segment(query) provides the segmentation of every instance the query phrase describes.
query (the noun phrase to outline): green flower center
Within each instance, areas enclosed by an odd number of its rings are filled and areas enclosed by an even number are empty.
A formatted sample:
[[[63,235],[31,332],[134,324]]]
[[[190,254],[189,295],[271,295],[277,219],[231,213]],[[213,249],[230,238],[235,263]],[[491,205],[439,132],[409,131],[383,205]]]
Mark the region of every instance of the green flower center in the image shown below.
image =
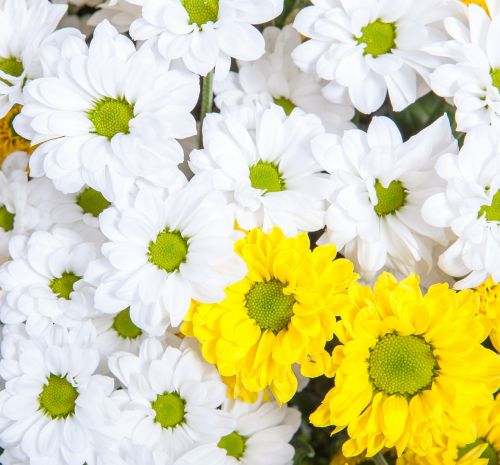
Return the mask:
[[[487,221],[500,221],[500,190],[498,190],[493,197],[491,205],[483,205],[480,209],[478,214],[478,218],[485,215]]]
[[[79,394],[76,388],[64,377],[50,374],[44,387],[38,398],[41,410],[53,419],[65,418],[74,413],[76,400]]]
[[[496,68],[498,69],[492,69],[490,70],[490,74],[492,79],[492,83],[496,88],[500,90],[500,68]]]
[[[281,98],[275,98],[274,101],[275,104],[281,106],[284,110],[287,116],[289,116],[296,107],[296,105],[288,99],[284,97],[279,97]]]
[[[389,52],[395,47],[396,28],[393,23],[386,23],[378,20],[363,27],[361,31],[362,33],[361,37],[357,38],[358,44],[366,44],[364,50],[364,54],[376,57]]]
[[[370,380],[376,389],[388,395],[398,395],[412,396],[431,385],[438,366],[430,345],[423,339],[415,335],[403,336],[392,334],[387,334],[381,338],[372,349],[368,360]]]
[[[293,315],[293,308],[295,301],[294,295],[285,295],[282,290],[287,286],[279,281],[273,280],[266,282],[260,282],[255,284],[246,295],[246,306],[250,317],[255,320],[262,330],[269,329],[276,333],[287,327]]]
[[[9,212],[5,206],[0,206],[0,228],[7,232],[12,230],[14,226],[14,222],[15,216],[14,214]]]
[[[500,461],[500,454],[496,450],[489,442],[482,438],[478,438],[474,442],[463,447],[458,450],[458,454],[457,459],[461,458],[465,455],[471,450],[478,446],[486,443],[487,447],[479,457],[479,458],[488,459],[486,465],[499,465]]]
[[[163,428],[173,428],[184,421],[185,415],[185,401],[175,392],[168,392],[157,396],[156,400],[152,404],[152,409],[156,412],[155,421],[160,424]]]
[[[267,192],[279,192],[285,190],[286,186],[281,174],[276,164],[260,160],[259,162],[249,168],[251,184],[253,188],[263,190]]]
[[[181,0],[183,6],[186,10],[189,16],[190,24],[196,24],[199,26],[209,22],[216,22],[218,18],[219,10],[219,0]]]
[[[110,202],[106,200],[104,196],[99,192],[89,187],[81,192],[78,196],[76,202],[82,209],[84,213],[88,213],[94,216],[94,217],[98,217],[100,213],[110,206]]]
[[[0,70],[6,74],[11,75],[9,76],[17,77],[21,76],[24,70],[23,66],[21,61],[14,57],[4,58],[0,57]],[[1,81],[9,86],[13,84],[6,79],[0,77],[0,81]]]
[[[180,265],[185,261],[188,251],[188,243],[178,230],[171,231],[167,228],[160,233],[159,233],[155,242],[151,241],[148,250],[148,258],[150,262],[159,268],[169,272],[173,272],[179,269]]]
[[[375,212],[381,217],[389,214],[393,214],[406,204],[407,192],[401,181],[397,180],[391,182],[388,187],[383,187],[379,180],[376,180],[375,186],[378,202],[374,207]]]
[[[95,107],[86,114],[94,125],[96,134],[112,139],[117,133],[129,134],[129,121],[134,118],[134,105],[129,103],[124,98],[114,99],[109,97],[105,97],[95,103]]]
[[[218,447],[226,450],[228,456],[235,457],[233,458],[240,459],[245,451],[246,442],[246,438],[235,431],[222,437],[218,444]]]
[[[82,279],[82,277],[78,276],[71,272],[63,272],[61,277],[52,279],[52,281],[48,284],[53,293],[59,297],[64,299],[69,300],[71,292],[73,292],[74,288],[74,284],[78,281]]]
[[[120,337],[127,339],[134,339],[142,335],[142,330],[135,325],[132,321],[130,317],[130,308],[126,308],[120,312],[114,317],[113,322],[113,328]]]

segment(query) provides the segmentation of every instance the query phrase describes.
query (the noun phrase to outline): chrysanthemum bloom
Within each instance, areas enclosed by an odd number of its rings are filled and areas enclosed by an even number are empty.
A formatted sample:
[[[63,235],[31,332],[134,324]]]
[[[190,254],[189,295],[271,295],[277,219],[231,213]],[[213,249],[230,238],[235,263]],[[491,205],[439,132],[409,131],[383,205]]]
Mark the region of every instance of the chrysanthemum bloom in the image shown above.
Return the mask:
[[[261,229],[254,229],[247,236],[236,243],[235,249],[248,266],[249,272],[241,282],[226,288],[226,299],[214,305],[195,304],[186,318],[187,322],[182,328],[185,334],[196,337],[201,344],[202,353],[206,360],[215,364],[223,377],[230,378],[231,396],[255,400],[256,394],[269,387],[279,402],[287,402],[297,390],[297,379],[292,369],[292,364],[300,364],[302,375],[312,377],[330,373],[331,364],[325,348],[326,342],[332,339],[335,325],[335,313],[339,296],[344,295],[347,287],[356,278],[352,263],[344,259],[335,260],[336,250],[334,245],[320,246],[311,251],[308,236],[302,233],[292,238],[285,238],[281,230],[275,228],[268,234],[264,234]]]
[[[17,105],[12,107],[10,111],[2,118],[0,120],[0,166],[7,156],[8,156],[14,152],[22,152],[31,153],[32,150],[30,141],[27,140],[17,134],[13,127],[13,120],[21,110],[21,106]]]
[[[476,288],[476,291],[480,297],[481,304],[480,308],[480,312],[485,315],[487,319],[491,321],[491,330],[489,337],[496,350],[500,353],[500,283],[495,283],[491,277],[482,284]]]
[[[399,283],[391,274],[383,273],[372,290],[355,283],[349,288],[349,296],[340,312],[340,322],[335,332],[341,344],[335,347],[332,357],[336,365],[335,386],[327,394],[321,405],[309,418],[315,426],[335,425],[336,432],[346,428],[350,438],[343,446],[344,455],[355,456],[365,451],[371,457],[385,447],[396,447],[399,456],[408,447],[421,456],[430,452],[434,439],[444,431],[451,437],[465,444],[475,440],[474,424],[471,415],[472,409],[489,404],[492,394],[500,385],[500,356],[480,345],[485,336],[485,330],[478,317],[480,298],[471,291],[455,292],[443,284],[432,285],[424,296],[420,290],[418,277],[411,275]]]
[[[265,44],[262,35],[253,25],[267,22],[278,16],[283,11],[283,0],[252,0],[251,2],[238,0],[143,0],[142,17],[133,22],[130,28],[130,34],[136,40],[147,40],[166,60],[181,59],[187,68],[193,72],[205,76],[215,68],[216,79],[223,79],[230,70],[231,58],[247,61],[256,60],[264,54]]]

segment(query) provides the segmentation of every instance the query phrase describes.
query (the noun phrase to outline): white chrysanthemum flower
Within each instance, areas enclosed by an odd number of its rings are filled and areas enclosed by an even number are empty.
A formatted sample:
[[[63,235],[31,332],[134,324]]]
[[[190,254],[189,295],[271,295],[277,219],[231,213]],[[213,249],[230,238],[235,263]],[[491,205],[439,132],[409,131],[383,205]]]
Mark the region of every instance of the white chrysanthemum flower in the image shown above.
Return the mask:
[[[442,189],[443,182],[434,171],[435,162],[442,153],[457,153],[457,144],[452,135],[448,119],[445,115],[404,143],[397,127],[390,119],[383,117],[374,117],[367,131],[355,130],[346,131],[343,137],[327,134],[314,139],[312,143],[314,155],[325,170],[330,173],[333,192],[326,216],[327,231],[319,242],[334,242],[346,257],[354,262],[365,280],[371,280],[381,269],[406,275],[415,270],[419,262],[425,262],[428,273],[433,266],[433,249],[436,243],[447,243],[444,230],[429,226],[421,217],[421,208],[424,201]]]
[[[30,335],[38,335],[50,328],[53,323],[67,327],[77,326],[94,314],[93,302],[94,288],[82,279],[87,269],[89,262],[97,258],[99,251],[99,244],[88,242],[78,233],[69,229],[56,228],[50,232],[36,231],[30,236],[17,235],[12,238],[9,245],[11,260],[0,267],[0,287],[4,290],[3,301],[0,310],[0,318],[4,324],[26,323]]]
[[[458,238],[439,258],[439,267],[448,274],[457,278],[466,277],[455,284],[455,288],[462,289],[478,286],[491,276],[495,282],[500,282],[500,140],[498,130],[489,126],[484,126],[471,131],[466,137],[464,145],[457,156],[453,153],[443,155],[438,161],[436,167],[437,172],[446,182],[439,192],[426,201],[422,209],[423,217],[428,223],[441,228],[449,228]]]
[[[0,372],[6,379],[6,389],[0,392],[0,442],[8,448],[16,447],[29,458],[29,463],[64,465],[83,464],[92,453],[92,436],[102,434],[101,428],[117,422],[119,412],[117,404],[110,397],[113,390],[113,378],[93,374],[98,362],[98,353],[92,346],[91,331],[79,327],[77,331],[59,331],[47,339],[27,339],[19,333],[5,336],[2,346],[2,359],[0,363]]]
[[[124,32],[128,31],[132,22],[141,16],[142,6],[144,4],[144,0],[108,0],[99,5],[99,10],[92,15],[88,21],[89,26],[96,26],[105,19],[109,20],[120,32]]]
[[[115,314],[130,306],[130,318],[135,325],[152,335],[162,335],[168,325],[179,326],[189,308],[192,299],[203,302],[217,302],[225,298],[224,289],[231,284],[242,279],[247,270],[243,262],[234,251],[233,227],[235,219],[221,192],[210,191],[211,186],[201,182],[191,181],[187,186],[168,196],[165,191],[144,186],[126,207],[113,206],[101,214],[100,223],[102,231],[110,241],[103,245],[102,251],[105,258],[92,264],[86,277],[98,287],[95,296],[95,306],[104,313]]]
[[[167,186],[175,182],[182,174],[176,166],[184,160],[182,148],[175,138],[188,137],[196,132],[196,123],[190,112],[197,102],[199,90],[198,77],[186,71],[171,71],[146,45],[137,50],[131,40],[119,34],[106,20],[96,28],[91,44],[88,48],[83,39],[74,37],[62,43],[59,50],[55,47],[46,50],[42,61],[47,70],[46,77],[32,81],[25,87],[25,105],[14,121],[15,130],[34,144],[39,144],[30,159],[31,175],[37,177],[45,175],[54,181],[55,187],[64,192],[76,192],[86,185],[101,192],[107,199],[114,200],[126,194],[137,178],[143,178],[155,184]]]
[[[149,40],[166,60],[181,59],[189,70],[204,76],[214,69],[216,79],[223,79],[229,71],[232,57],[244,61],[256,60],[264,54],[265,44],[262,35],[252,24],[259,24],[267,22],[278,16],[283,11],[283,0],[205,0],[201,2],[197,0],[144,0],[142,17],[133,22],[130,28],[130,34],[136,40]]]
[[[302,9],[297,16],[294,25],[299,32],[310,39],[298,47],[293,53],[293,59],[300,68],[332,82],[329,86],[328,92],[335,96],[346,90],[354,106],[363,113],[372,113],[382,105],[388,93],[394,110],[401,111],[429,89],[427,85],[428,73],[441,63],[440,59],[422,51],[422,47],[442,37],[439,20],[451,11],[444,0],[417,0],[399,1],[373,0],[368,2],[364,0],[312,0],[313,5]]]
[[[47,38],[55,29],[66,11],[66,7],[62,5],[52,5],[48,0],[0,0],[0,118],[4,117],[14,105],[23,103],[22,89],[26,79],[31,79],[41,76],[40,55],[40,50]]]
[[[318,117],[295,108],[288,118],[281,107],[274,105],[265,111],[255,110],[251,111],[247,120],[243,120],[238,110],[227,109],[220,114],[210,114],[205,118],[203,128],[203,150],[192,151],[189,165],[194,173],[211,178],[215,188],[226,192],[229,200],[236,208],[236,219],[240,227],[247,229],[262,227],[268,232],[273,226],[278,226],[287,234],[295,234],[299,231],[315,231],[324,227],[324,213],[327,182],[312,154],[310,142],[313,137],[323,133],[324,129]]]
[[[120,423],[124,429],[125,437],[134,445],[140,445],[147,449],[165,453],[174,460],[192,448],[203,443],[216,442],[234,429],[234,421],[229,414],[217,408],[224,402],[227,389],[215,368],[202,360],[200,356],[193,348],[185,347],[178,348],[170,347],[164,349],[158,340],[152,338],[145,341],[141,346],[139,356],[124,352],[115,353],[109,359],[109,366],[112,372],[127,389],[118,391],[116,397],[120,400],[122,412]]]
[[[500,124],[500,56],[498,42],[500,35],[500,15],[490,16],[482,7],[473,4],[468,7],[463,6],[463,15],[455,15],[446,19],[444,25],[449,36],[447,41],[430,45],[429,50],[438,55],[444,56],[453,62],[438,67],[430,77],[431,88],[438,95],[451,98],[456,108],[457,129],[461,131],[468,131],[477,126],[485,124],[492,124],[498,128]],[[499,0],[493,0],[488,3],[493,8],[500,10],[500,4]]]
[[[259,465],[263,463],[270,465],[292,465],[295,451],[293,446],[288,443],[300,426],[301,414],[297,409],[278,405],[275,401],[265,402],[248,403],[236,400],[226,400],[222,407],[223,411],[229,413],[236,421],[236,425],[233,431],[221,439],[217,445],[219,455],[224,458],[223,465]]]
[[[354,110],[347,96],[340,96],[340,100],[334,103],[328,101],[322,94],[322,89],[327,83],[314,75],[305,73],[296,66],[291,58],[291,52],[302,42],[299,33],[294,30],[292,26],[286,26],[281,30],[275,27],[268,27],[263,32],[266,43],[266,55],[254,62],[238,62],[239,73],[230,72],[226,79],[214,82],[215,102],[220,109],[223,105],[232,106],[262,106],[266,107],[273,102],[283,107],[288,116],[296,106],[319,117],[327,130],[336,133],[340,133],[345,129],[354,127],[350,121],[354,114]]]

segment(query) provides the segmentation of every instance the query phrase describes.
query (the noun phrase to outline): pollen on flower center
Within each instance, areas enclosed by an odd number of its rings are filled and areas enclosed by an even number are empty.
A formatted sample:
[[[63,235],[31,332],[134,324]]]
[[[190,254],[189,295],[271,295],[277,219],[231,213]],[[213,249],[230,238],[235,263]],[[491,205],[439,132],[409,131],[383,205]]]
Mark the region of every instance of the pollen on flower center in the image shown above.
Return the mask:
[[[73,292],[74,288],[74,284],[82,278],[76,275],[72,272],[63,272],[61,277],[55,278],[50,281],[49,286],[53,293],[59,297],[64,299],[69,300],[71,292]]]
[[[478,458],[487,459],[486,465],[499,465],[499,459],[500,455],[492,445],[492,444],[483,438],[477,438],[474,442],[467,445],[463,447],[458,450],[457,459],[459,459],[466,455],[467,453],[479,445],[487,444],[486,448]]]
[[[403,336],[392,334],[387,334],[380,339],[372,349],[368,360],[370,380],[376,389],[388,395],[407,395],[412,396],[431,385],[433,379],[438,366],[431,347],[422,338],[413,335]]]
[[[167,392],[157,396],[156,400],[151,403],[152,407],[156,414],[155,417],[155,422],[159,423],[164,428],[173,428],[184,421],[185,415],[185,401],[181,398],[177,392]]]
[[[21,61],[14,57],[10,57],[6,58],[0,57],[0,71],[8,75],[15,77],[19,77],[23,73],[24,69]],[[0,80],[9,86],[13,84],[6,79],[0,77]]]
[[[487,221],[500,221],[500,189],[494,195],[492,199],[491,205],[483,205],[480,209],[478,214],[478,218],[485,215]]]
[[[5,158],[14,152],[21,151],[31,153],[33,149],[30,144],[30,141],[23,138],[16,133],[13,127],[13,120],[21,110],[21,105],[14,105],[4,118],[0,119],[0,165]]]
[[[393,214],[406,204],[407,192],[401,181],[395,180],[390,183],[388,187],[383,187],[379,180],[376,180],[375,185],[375,190],[377,195],[378,203],[373,207],[378,216],[385,216],[389,214]]]
[[[276,280],[265,282],[259,282],[254,285],[246,295],[246,306],[250,317],[255,320],[262,330],[270,330],[277,332],[287,327],[293,315],[293,308],[295,301],[294,295],[285,295],[282,290],[287,286],[283,283]]]
[[[134,118],[134,105],[122,98],[116,99],[108,97],[104,97],[95,103],[94,108],[89,111],[87,115],[90,120],[94,125],[95,131],[98,135],[111,139],[118,133],[129,134],[129,121]]]
[[[259,162],[249,168],[250,172],[250,179],[252,187],[263,190],[267,192],[279,192],[285,190],[286,186],[284,181],[278,168],[274,163],[259,160]]]
[[[240,459],[244,453],[246,445],[246,438],[235,431],[227,435],[222,437],[218,444],[218,447],[226,450],[227,455],[235,458]]]
[[[158,234],[156,241],[151,241],[148,250],[148,257],[150,262],[159,268],[169,272],[173,272],[179,269],[180,265],[185,261],[188,251],[188,243],[178,230],[171,231],[167,228]]]
[[[189,16],[190,24],[196,24],[199,26],[209,22],[216,22],[218,18],[219,10],[219,0],[181,0],[183,6],[186,10]]]
[[[7,232],[12,230],[14,226],[14,222],[15,216],[12,212],[11,214],[3,204],[1,207],[0,205],[0,228]]]
[[[94,216],[94,217],[98,217],[100,213],[110,206],[110,202],[106,200],[104,196],[99,192],[87,186],[77,197],[76,202],[82,209],[84,213],[88,213]]]
[[[130,308],[126,308],[120,312],[114,317],[113,322],[113,328],[119,336],[125,339],[135,339],[141,335],[142,335],[142,330],[133,323],[130,317]]]
[[[79,394],[76,388],[64,377],[50,374],[44,387],[38,398],[41,410],[53,419],[65,418],[74,413],[75,409],[76,400]]]
[[[274,98],[274,103],[277,105],[281,106],[284,110],[286,115],[289,116],[296,107],[296,106],[292,101],[287,98],[283,97],[279,97],[281,98]]]
[[[392,23],[386,23],[378,20],[363,27],[361,30],[362,35],[357,40],[358,44],[365,44],[364,53],[366,55],[371,55],[376,57],[389,52],[395,47],[396,29],[395,25]]]

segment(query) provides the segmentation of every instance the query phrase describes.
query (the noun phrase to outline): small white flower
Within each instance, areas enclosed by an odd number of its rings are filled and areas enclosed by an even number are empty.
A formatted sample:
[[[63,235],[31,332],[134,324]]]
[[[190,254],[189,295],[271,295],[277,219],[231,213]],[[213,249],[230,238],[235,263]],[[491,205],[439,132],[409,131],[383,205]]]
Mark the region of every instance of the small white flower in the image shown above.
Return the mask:
[[[144,3],[144,0],[108,0],[98,6],[99,10],[92,15],[88,21],[88,25],[93,26],[97,26],[102,20],[107,19],[121,32],[125,32],[129,30],[130,26],[133,21],[141,16],[141,8]]]
[[[451,11],[445,1],[425,0],[392,1],[384,0],[312,0],[313,5],[302,9],[297,16],[294,25],[299,32],[309,38],[293,52],[293,59],[300,68],[332,82],[326,91],[335,96],[346,90],[354,106],[363,113],[372,113],[382,105],[388,93],[394,110],[399,112],[429,90],[427,83],[428,74],[443,61],[421,50],[424,46],[442,38],[439,20]]]
[[[97,258],[99,246],[93,242],[85,242],[85,238],[71,230],[58,228],[50,232],[36,231],[30,236],[19,235],[12,238],[9,245],[11,260],[0,267],[0,286],[4,291],[0,314],[3,323],[8,324],[26,322],[29,333],[37,336],[50,328],[53,323],[67,327],[78,326],[80,322],[87,319],[94,313],[93,304],[94,288],[82,280],[89,262]]]
[[[354,115],[354,110],[347,96],[341,96],[340,100],[334,103],[329,102],[322,94],[322,89],[327,83],[314,75],[304,73],[296,66],[291,58],[291,53],[301,42],[300,35],[290,26],[286,26],[281,30],[275,27],[268,27],[263,32],[266,43],[266,55],[254,62],[238,62],[239,73],[230,72],[226,79],[214,82],[215,102],[220,109],[223,105],[234,106],[267,106],[273,102],[283,107],[288,116],[295,107],[318,116],[328,131],[337,133],[354,126],[349,122]]]
[[[495,282],[500,282],[500,153],[499,149],[500,137],[497,130],[488,125],[472,130],[466,137],[464,145],[457,156],[453,153],[443,155],[438,161],[436,168],[437,172],[446,182],[439,192],[426,201],[422,209],[423,217],[428,223],[441,228],[450,228],[458,239],[440,256],[438,264],[442,270],[451,276],[464,278],[455,284],[455,289],[463,289],[478,286],[491,275]]]
[[[44,50],[43,63],[47,70],[46,77],[31,81],[25,88],[25,105],[14,121],[15,130],[34,144],[39,144],[30,159],[31,176],[39,177],[45,175],[54,181],[55,187],[64,192],[77,192],[86,185],[101,192],[107,199],[114,200],[126,194],[137,178],[143,178],[155,184],[167,186],[175,182],[182,174],[176,166],[183,161],[182,146],[174,139],[188,137],[196,132],[195,120],[190,112],[197,102],[199,90],[198,77],[186,71],[172,71],[156,57],[152,50],[145,46],[137,50],[131,40],[119,34],[106,20],[96,28],[91,44],[87,47],[83,38],[72,37],[56,46]]]
[[[434,123],[404,143],[397,126],[386,117],[374,117],[366,133],[360,130],[350,130],[345,132],[343,137],[328,134],[315,138],[312,143],[314,155],[325,170],[331,174],[332,192],[326,218],[327,231],[320,242],[331,242],[337,245],[344,255],[358,265],[362,277],[369,281],[382,269],[406,275],[415,270],[419,262],[425,263],[428,273],[433,265],[433,250],[436,243],[447,244],[444,230],[429,226],[423,219],[420,212],[423,202],[442,188],[443,182],[435,173],[434,166],[438,156],[446,152],[457,153],[457,143],[453,138],[447,116],[443,116]]]
[[[194,349],[187,347],[176,348],[172,347],[163,348],[157,339],[148,339],[142,345],[138,356],[124,352],[116,353],[109,358],[109,368],[126,388],[117,392],[121,405],[122,412],[120,423],[124,429],[125,437],[134,445],[141,445],[147,450],[163,452],[169,457],[175,460],[195,446],[206,443],[219,441],[221,437],[231,432],[234,428],[234,421],[229,414],[219,409],[225,398],[226,388],[214,367],[203,361]]]
[[[163,190],[143,186],[128,206],[114,206],[101,213],[100,222],[102,231],[110,241],[103,245],[102,252],[105,258],[91,265],[87,278],[98,287],[95,296],[95,306],[104,313],[115,314],[130,306],[131,321],[141,329],[153,335],[161,335],[168,325],[179,326],[189,308],[192,299],[203,302],[217,302],[224,299],[224,289],[229,285],[242,279],[246,272],[244,263],[233,250],[233,214],[222,193],[210,191],[210,185],[193,180],[182,189],[169,195]]]
[[[265,44],[262,35],[252,24],[259,24],[267,22],[278,16],[283,10],[283,0],[206,0],[202,2],[195,0],[144,0],[142,12],[142,17],[133,22],[130,28],[130,34],[136,40],[148,40],[156,47],[160,54],[168,60],[181,59],[189,70],[204,76],[215,68],[216,79],[223,79],[229,71],[232,57],[239,60],[250,61],[255,60],[264,54]]]
[[[229,200],[236,208],[236,219],[240,227],[247,229],[262,227],[268,232],[273,226],[278,226],[287,234],[295,234],[299,231],[315,231],[324,227],[325,189],[327,182],[312,154],[310,144],[311,138],[325,131],[318,117],[295,108],[288,118],[281,107],[273,105],[270,109],[249,111],[248,118],[245,122],[238,113],[228,108],[220,114],[208,114],[203,124],[203,150],[192,151],[189,164],[194,174],[210,178],[216,188],[226,192]]]
[[[0,392],[0,442],[9,449],[16,448],[30,459],[28,463],[50,463],[56,465],[68,465],[83,464],[92,453],[92,437],[101,434],[100,429],[110,424],[116,424],[119,412],[116,403],[109,398],[113,390],[113,379],[109,377],[92,375],[98,363],[98,352],[92,347],[91,332],[84,328],[69,332],[61,329],[50,338],[36,340],[23,338],[21,331],[6,336],[2,348],[2,358],[0,365],[2,376],[6,376],[6,389]]]
[[[14,104],[23,104],[22,90],[26,79],[32,79],[41,76],[40,55],[40,50],[47,38],[55,29],[65,12],[67,7],[62,5],[52,5],[48,0],[1,0],[0,5],[0,63],[0,118],[3,118]]]

